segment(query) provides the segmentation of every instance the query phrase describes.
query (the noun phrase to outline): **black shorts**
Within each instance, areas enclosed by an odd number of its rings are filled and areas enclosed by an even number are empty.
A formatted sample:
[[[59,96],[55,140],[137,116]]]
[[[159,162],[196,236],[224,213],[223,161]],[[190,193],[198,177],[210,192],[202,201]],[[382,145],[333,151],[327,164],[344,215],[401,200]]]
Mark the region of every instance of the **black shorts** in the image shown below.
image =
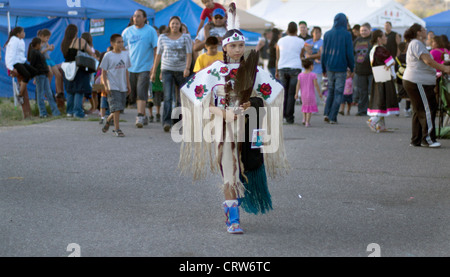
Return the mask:
[[[18,63],[14,65],[14,67],[21,76],[23,82],[28,83],[33,77],[37,75],[37,70],[32,66],[30,64],[24,63],[22,64]]]

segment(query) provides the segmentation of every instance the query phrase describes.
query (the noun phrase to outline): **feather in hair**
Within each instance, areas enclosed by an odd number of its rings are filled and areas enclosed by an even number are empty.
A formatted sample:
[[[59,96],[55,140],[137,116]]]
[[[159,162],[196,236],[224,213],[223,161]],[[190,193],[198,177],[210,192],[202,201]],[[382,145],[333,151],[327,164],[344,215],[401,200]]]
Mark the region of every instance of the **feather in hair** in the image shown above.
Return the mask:
[[[227,26],[227,30],[231,30],[235,29],[239,30],[240,29],[240,25],[239,18],[237,15],[236,8],[236,6],[234,2],[232,2],[231,4],[230,2],[229,8],[227,14],[228,12]]]

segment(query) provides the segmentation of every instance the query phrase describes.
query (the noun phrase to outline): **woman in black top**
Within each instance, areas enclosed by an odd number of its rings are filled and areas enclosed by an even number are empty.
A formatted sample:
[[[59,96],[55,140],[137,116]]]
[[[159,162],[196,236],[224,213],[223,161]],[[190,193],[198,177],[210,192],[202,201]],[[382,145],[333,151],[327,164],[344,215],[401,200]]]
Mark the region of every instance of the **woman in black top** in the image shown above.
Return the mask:
[[[89,93],[91,89],[90,82],[90,73],[83,68],[78,68],[75,78],[71,81],[67,80],[64,75],[64,86],[67,93],[67,117],[73,117],[84,118],[85,114],[83,108],[83,98],[85,93]],[[83,38],[77,38],[78,30],[77,26],[73,24],[69,24],[66,29],[64,37],[61,45],[61,49],[66,62],[70,62],[74,61],[78,51],[79,50],[86,52],[90,55],[95,56],[91,49]]]

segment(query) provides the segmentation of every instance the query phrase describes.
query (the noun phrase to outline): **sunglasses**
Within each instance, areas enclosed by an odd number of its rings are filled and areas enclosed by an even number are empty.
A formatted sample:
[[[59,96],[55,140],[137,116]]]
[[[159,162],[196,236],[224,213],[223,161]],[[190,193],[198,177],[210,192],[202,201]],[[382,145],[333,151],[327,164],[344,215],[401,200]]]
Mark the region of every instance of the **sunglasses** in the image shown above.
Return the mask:
[[[217,15],[213,18],[218,19],[223,19],[223,17],[219,15]]]

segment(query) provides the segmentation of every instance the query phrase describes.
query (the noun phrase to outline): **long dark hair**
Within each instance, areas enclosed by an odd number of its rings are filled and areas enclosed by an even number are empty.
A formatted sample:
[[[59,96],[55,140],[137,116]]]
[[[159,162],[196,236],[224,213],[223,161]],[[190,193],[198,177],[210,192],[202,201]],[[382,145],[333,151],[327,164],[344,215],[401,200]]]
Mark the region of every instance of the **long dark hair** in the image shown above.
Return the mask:
[[[415,23],[407,29],[404,34],[405,41],[409,43],[412,40],[416,38],[417,38],[417,33],[421,31],[422,30],[422,26],[420,24],[416,23]]]
[[[82,33],[81,38],[82,38],[86,41],[89,46],[93,47],[93,40],[92,35],[88,32],[84,32],[86,33]]]
[[[38,45],[41,44],[42,41],[41,40],[39,37],[34,37],[30,43],[28,49],[27,55],[28,59],[29,62],[30,60],[30,54],[31,50],[35,48],[37,44]]]
[[[12,36],[16,36],[24,30],[24,28],[19,26],[18,26],[14,28],[10,31],[10,32],[7,40],[4,46],[5,47],[6,47],[10,40]]]
[[[66,56],[67,54],[72,41],[77,37],[78,33],[78,28],[77,26],[73,24],[69,24],[66,29],[65,32],[64,37],[61,43],[61,50],[63,54],[63,56]]]
[[[271,32],[272,32],[272,38],[269,44],[269,48],[273,47],[277,44],[278,40],[279,40],[280,30],[276,28],[273,28]]]
[[[228,76],[225,76],[225,87],[224,85],[225,96],[226,106],[228,106],[230,102],[230,93],[232,90],[232,86],[230,81],[231,79],[230,75],[226,75]],[[236,33],[242,36],[244,35],[237,29],[231,29],[233,30],[228,30],[223,37],[225,41],[225,38],[231,37]],[[222,53],[223,51],[223,60],[225,64],[228,64],[228,61],[227,52],[223,46]],[[241,61],[244,60],[244,55],[241,57]]]
[[[378,38],[382,37],[383,35],[383,31],[379,29],[376,30],[372,32],[371,41],[371,45],[373,46],[377,44],[378,42]]]

